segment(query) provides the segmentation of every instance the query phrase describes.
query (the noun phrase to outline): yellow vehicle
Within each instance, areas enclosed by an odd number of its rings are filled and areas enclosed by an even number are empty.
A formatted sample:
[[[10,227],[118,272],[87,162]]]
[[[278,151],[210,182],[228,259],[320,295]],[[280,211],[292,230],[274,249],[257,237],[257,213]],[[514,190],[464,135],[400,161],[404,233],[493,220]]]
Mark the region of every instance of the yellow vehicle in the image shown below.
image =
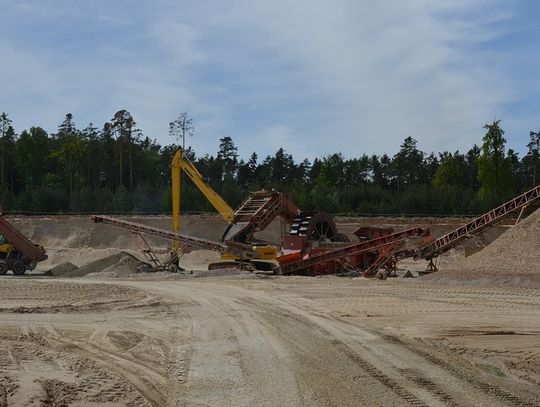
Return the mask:
[[[181,174],[183,170],[203,194],[220,214],[226,222],[230,224],[233,220],[234,216],[234,210],[224,201],[222,197],[218,194],[204,181],[203,177],[200,173],[187,157],[180,147],[175,154],[172,161],[172,205],[173,233],[180,234],[180,213],[181,191]],[[178,251],[179,245],[178,240],[173,243],[173,250]]]
[[[14,275],[21,275],[25,273],[28,267],[27,267],[24,255],[18,251],[16,247],[11,243],[2,235],[0,233],[0,275],[6,274],[8,270],[12,270]]]
[[[235,212],[226,201],[205,182],[203,177],[186,155],[183,150],[179,147],[173,158],[171,166],[172,170],[172,207],[173,231],[176,235],[180,233],[180,213],[181,191],[181,175],[182,171],[186,173],[192,181],[219,213],[222,217],[229,225],[233,223]],[[237,244],[247,248],[245,257],[238,254],[239,250],[227,251],[222,254],[222,260],[229,262],[227,263],[210,265],[209,268],[217,268],[225,266],[232,261],[243,263],[248,262],[257,265],[257,268],[267,269],[271,269],[274,264],[268,265],[263,265],[260,261],[276,260],[278,251],[276,246],[266,245],[249,244],[249,241]],[[179,241],[173,241],[173,253],[178,255],[179,247]]]
[[[13,245],[6,240],[4,236],[0,234],[0,253],[9,253],[14,247]]]
[[[38,262],[47,259],[46,253],[43,247],[33,243],[29,240],[19,231],[5,219],[0,208],[0,275],[6,274],[10,269],[16,275],[23,275],[28,270],[33,270],[36,266]]]

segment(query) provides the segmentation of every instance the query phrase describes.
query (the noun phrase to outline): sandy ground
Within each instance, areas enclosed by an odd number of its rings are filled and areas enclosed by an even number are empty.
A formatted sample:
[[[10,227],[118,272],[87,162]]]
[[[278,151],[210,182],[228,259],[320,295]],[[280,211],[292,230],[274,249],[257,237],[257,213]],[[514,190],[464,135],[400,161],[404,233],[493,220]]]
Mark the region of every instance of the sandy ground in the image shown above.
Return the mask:
[[[128,231],[91,223],[87,217],[55,217],[47,218],[15,218],[12,222],[34,241],[45,244],[50,258],[38,266],[38,273],[68,261],[81,268],[101,259],[108,265],[81,278],[49,278],[36,275],[0,277],[0,406],[437,406],[540,406],[540,289],[499,286],[477,282],[458,283],[447,277],[434,282],[423,279],[389,279],[385,281],[331,277],[282,277],[245,273],[232,276],[230,270],[205,272],[208,262],[217,260],[217,254],[198,250],[181,257],[181,265],[195,273],[132,273],[130,254],[142,260],[139,247]],[[397,230],[418,225],[433,227],[437,236],[465,222],[461,219],[365,219],[340,219],[340,232],[348,233],[365,224],[393,227]],[[192,217],[184,220],[185,233],[216,241],[224,227],[218,217]],[[463,253],[479,243],[473,239],[469,245],[439,258],[440,269],[461,268],[467,263]],[[132,219],[164,228],[170,226],[170,217]],[[274,222],[262,238],[279,239],[281,225]],[[491,241],[509,228],[506,223],[481,238]],[[400,266],[419,271],[425,269],[425,263],[405,261]],[[168,242],[149,238],[150,245],[167,253]]]
[[[123,280],[105,281],[88,278],[59,279],[5,276],[0,279],[0,406],[407,406],[540,406],[540,291],[508,287],[492,288],[425,284],[418,280],[391,279],[384,281],[362,279],[285,277],[245,275],[238,277],[206,278],[194,280]]]

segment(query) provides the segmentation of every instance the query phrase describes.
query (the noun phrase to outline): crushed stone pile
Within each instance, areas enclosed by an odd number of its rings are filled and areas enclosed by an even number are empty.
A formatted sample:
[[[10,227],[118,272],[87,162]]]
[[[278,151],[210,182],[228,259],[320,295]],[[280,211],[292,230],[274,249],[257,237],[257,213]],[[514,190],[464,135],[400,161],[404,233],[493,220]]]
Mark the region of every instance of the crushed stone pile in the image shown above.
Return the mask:
[[[507,285],[531,288],[540,288],[540,209],[539,209],[515,226],[508,230],[484,249],[465,259],[459,267],[434,273],[425,277],[426,280],[439,281],[453,281],[476,282],[497,285]]]
[[[60,277],[66,274],[66,273],[70,273],[78,269],[78,266],[77,266],[70,262],[64,262],[54,267],[46,272],[45,275],[50,275],[56,277]]]
[[[81,267],[66,272],[61,275],[63,277],[80,277],[95,273],[103,274],[112,277],[139,273],[142,269],[141,266],[145,264],[130,254],[123,251],[112,255],[89,263]]]
[[[208,271],[207,267],[209,263],[220,260],[219,253],[206,250],[197,250],[181,256],[181,266],[186,268],[187,271],[181,273],[161,272],[148,272],[153,269],[149,264],[139,260],[133,255],[125,251],[118,252],[82,265],[79,267],[70,262],[64,262],[48,270],[43,274],[51,276],[65,278],[82,277],[87,276],[91,278],[102,278],[106,279],[115,278],[156,279],[178,279],[212,277],[220,277],[249,275],[253,274],[248,271],[240,270],[236,268],[227,268]]]

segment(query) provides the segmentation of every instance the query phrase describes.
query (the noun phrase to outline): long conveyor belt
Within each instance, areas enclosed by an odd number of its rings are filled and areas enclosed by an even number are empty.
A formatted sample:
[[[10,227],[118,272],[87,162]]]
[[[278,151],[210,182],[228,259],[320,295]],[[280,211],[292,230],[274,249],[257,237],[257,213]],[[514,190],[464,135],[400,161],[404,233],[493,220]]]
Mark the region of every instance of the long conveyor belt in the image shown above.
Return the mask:
[[[447,234],[442,236],[431,243],[421,248],[419,257],[429,260],[461,244],[465,241],[486,230],[494,226],[510,215],[525,208],[531,204],[540,201],[540,185],[520,195],[464,225]]]
[[[163,238],[167,240],[175,241],[191,246],[221,252],[228,250],[227,246],[221,244],[210,240],[184,235],[176,234],[171,231],[142,224],[128,221],[108,216],[96,215],[91,217],[94,222],[108,224],[120,227],[139,233],[144,233]]]

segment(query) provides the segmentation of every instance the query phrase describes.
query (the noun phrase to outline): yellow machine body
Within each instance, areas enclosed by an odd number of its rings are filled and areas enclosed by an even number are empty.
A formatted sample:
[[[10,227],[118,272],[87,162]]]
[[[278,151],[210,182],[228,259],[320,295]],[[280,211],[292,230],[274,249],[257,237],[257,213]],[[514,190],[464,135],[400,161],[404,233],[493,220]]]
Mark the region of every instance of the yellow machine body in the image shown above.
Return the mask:
[[[253,246],[252,249],[253,252],[256,253],[256,258],[259,260],[275,260],[278,254],[278,250],[276,246],[268,245],[263,246]],[[240,260],[238,253],[227,252],[223,252],[221,256],[221,260]]]
[[[10,243],[1,243],[0,241],[0,257],[3,258],[7,257],[7,256],[11,251],[15,250],[15,247]]]
[[[234,217],[234,209],[230,207],[226,201],[206,183],[203,177],[190,160],[185,155],[183,150],[179,148],[173,157],[171,166],[172,172],[172,203],[173,233],[180,234],[181,181],[182,172],[186,173],[192,181],[219,213],[228,224],[232,224]],[[278,254],[278,247],[269,245],[253,245],[252,250],[256,255],[257,259],[262,260],[275,260]],[[240,260],[238,253],[224,252],[221,257],[224,260]],[[178,254],[179,245],[179,241],[173,241],[173,252]]]
[[[1,234],[0,235],[0,258],[4,258],[4,259],[9,256],[9,255],[12,251],[16,250],[15,246],[11,243]]]
[[[234,210],[224,201],[222,197],[218,194],[205,182],[203,177],[193,164],[185,155],[183,149],[178,149],[173,158],[171,167],[172,169],[172,205],[173,227],[173,233],[180,234],[180,214],[181,192],[181,177],[182,171],[185,172],[197,187],[220,214],[227,223],[231,223],[234,217]],[[173,241],[173,250],[177,253],[179,246],[179,242]]]

